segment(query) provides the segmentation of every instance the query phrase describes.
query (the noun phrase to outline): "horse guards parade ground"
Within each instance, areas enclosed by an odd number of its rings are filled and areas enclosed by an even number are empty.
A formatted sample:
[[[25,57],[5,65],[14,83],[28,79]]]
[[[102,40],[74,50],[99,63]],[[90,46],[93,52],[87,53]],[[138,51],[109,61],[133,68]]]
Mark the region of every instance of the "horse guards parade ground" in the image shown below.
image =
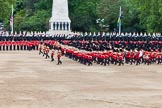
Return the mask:
[[[146,65],[142,64],[138,66],[134,65],[114,66],[116,65],[107,66],[103,66],[95,64],[92,66],[85,66],[65,57],[62,57],[63,65],[57,65],[57,60],[53,62],[49,62],[51,60],[42,58],[42,55],[38,55],[38,51],[1,51],[0,54],[0,108],[162,108],[162,70],[161,65]]]
[[[0,108],[162,108],[162,35],[152,36],[148,35],[148,36],[143,35],[132,38],[128,36],[122,37],[116,36],[117,40],[114,39],[113,35],[107,37],[110,42],[105,43],[105,46],[112,44],[112,46],[122,47],[122,49],[124,45],[128,50],[134,49],[135,47],[144,49],[150,51],[145,53],[147,55],[153,50],[157,51],[158,55],[159,64],[154,63],[150,65],[149,60],[147,61],[148,65],[143,63],[139,65],[139,57],[137,61],[137,65],[124,64],[121,66],[111,64],[106,66],[95,63],[94,62],[92,66],[84,65],[84,61],[86,56],[86,62],[90,63],[89,56],[91,60],[92,58],[87,54],[78,61],[82,62],[80,63],[69,58],[66,56],[62,56],[61,59],[62,62],[61,65],[57,65],[57,49],[54,56],[55,60],[51,63],[50,59],[46,59],[40,55],[38,50],[14,50],[2,51],[3,47],[0,46]],[[60,34],[66,34],[71,33],[71,21],[68,15],[68,0],[53,0],[52,16],[49,21],[49,34],[54,32]],[[93,35],[95,36],[85,35],[88,37],[82,37],[75,40],[75,36],[69,43],[77,48],[80,45],[84,46],[84,49],[87,50],[88,46],[93,45],[97,45],[96,50],[101,46],[101,50],[103,47],[102,41],[106,40],[106,36],[98,35]],[[7,45],[12,45],[12,43],[19,45],[21,44],[21,38],[19,42],[15,37],[15,43],[11,39],[8,43],[6,39],[2,39],[2,43],[0,40],[0,45],[4,46]],[[114,52],[114,56],[112,58],[119,53],[120,59],[122,55],[119,50],[113,48]],[[95,37],[96,42],[88,40]],[[122,38],[121,45],[123,46],[118,45],[120,38]],[[62,37],[56,37],[56,40],[59,39],[61,40]],[[12,22],[12,32],[13,30],[13,21],[10,19]],[[126,42],[130,39],[131,40],[130,43]],[[68,43],[67,40],[61,42]],[[30,46],[30,39],[27,43],[29,42],[29,48]],[[59,52],[59,56],[61,56],[61,52]],[[142,53],[138,53],[138,57]],[[107,57],[102,55],[99,57]],[[122,59],[118,62],[121,63]],[[122,39],[126,37],[126,40]],[[113,49],[110,46],[109,49]],[[72,59],[76,59],[76,55],[75,57]],[[71,58],[71,56],[67,55]],[[98,61],[99,63],[102,61]],[[114,61],[111,62],[115,63]]]

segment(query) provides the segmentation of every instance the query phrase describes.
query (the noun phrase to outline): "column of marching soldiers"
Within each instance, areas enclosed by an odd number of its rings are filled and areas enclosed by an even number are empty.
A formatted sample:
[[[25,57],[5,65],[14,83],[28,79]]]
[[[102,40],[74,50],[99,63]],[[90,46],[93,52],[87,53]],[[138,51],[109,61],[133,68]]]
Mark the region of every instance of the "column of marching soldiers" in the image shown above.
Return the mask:
[[[135,33],[123,33],[119,35],[120,34],[114,33],[100,33],[96,34],[95,32],[94,34],[88,33],[90,34],[85,33],[87,34],[83,34],[61,35],[49,35],[43,34],[28,36],[27,35],[23,36],[0,36],[0,49],[1,51],[6,50],[39,50],[39,54],[42,54],[46,59],[51,58],[51,61],[54,61],[55,55],[55,51],[58,50],[57,52],[58,64],[62,64],[61,60],[60,60],[62,55],[82,64],[87,65],[98,64],[106,66],[111,64],[120,66],[126,64],[134,65],[147,64],[147,65],[154,64],[161,64],[162,62],[162,37],[160,33],[146,34],[145,32],[144,34],[140,33],[141,34]]]

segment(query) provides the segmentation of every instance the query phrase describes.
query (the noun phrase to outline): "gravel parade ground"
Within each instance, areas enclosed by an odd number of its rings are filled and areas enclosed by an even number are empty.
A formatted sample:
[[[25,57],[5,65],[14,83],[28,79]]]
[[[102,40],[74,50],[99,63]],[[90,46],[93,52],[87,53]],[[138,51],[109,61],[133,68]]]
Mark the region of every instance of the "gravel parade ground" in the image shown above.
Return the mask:
[[[158,65],[154,64],[149,66],[143,64],[139,66],[133,65],[116,66],[114,65],[107,66],[103,66],[95,64],[92,66],[86,66],[69,59],[70,58],[62,57],[61,59],[63,63],[62,65],[57,65],[57,59],[55,53],[55,61],[50,63],[50,59],[45,59],[42,55],[38,55],[38,51],[2,51],[0,54],[0,108],[162,108],[162,65]]]

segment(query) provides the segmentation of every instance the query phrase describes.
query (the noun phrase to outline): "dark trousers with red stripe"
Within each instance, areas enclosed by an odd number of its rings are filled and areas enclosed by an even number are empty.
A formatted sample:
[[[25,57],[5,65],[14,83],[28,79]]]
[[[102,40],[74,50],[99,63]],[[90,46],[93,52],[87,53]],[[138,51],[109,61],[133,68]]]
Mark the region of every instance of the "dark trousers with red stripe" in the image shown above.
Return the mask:
[[[57,62],[58,66],[60,64],[62,64],[62,60],[61,62],[60,57],[58,57],[58,64]]]

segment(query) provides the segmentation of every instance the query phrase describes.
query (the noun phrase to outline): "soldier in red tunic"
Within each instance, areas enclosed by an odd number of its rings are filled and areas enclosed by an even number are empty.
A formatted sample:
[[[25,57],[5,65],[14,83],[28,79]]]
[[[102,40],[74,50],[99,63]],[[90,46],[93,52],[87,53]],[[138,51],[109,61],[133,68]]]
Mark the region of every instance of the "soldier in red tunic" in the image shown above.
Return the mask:
[[[46,45],[43,45],[43,57],[45,55],[45,51],[47,47]]]
[[[134,53],[135,52],[131,51],[130,56],[130,60],[131,66],[133,64],[134,60]]]
[[[6,49],[8,52],[9,46],[9,45],[8,41],[5,42]]]
[[[57,58],[58,58],[58,62],[57,65],[62,64],[62,61],[60,60],[61,58],[61,51],[58,51]]]
[[[3,40],[2,44],[3,48],[3,52],[5,49],[5,42]]]
[[[162,62],[162,54],[158,53],[157,58],[157,64],[161,64]]]
[[[39,56],[41,54],[43,54],[43,50],[42,52],[43,48],[43,45],[41,44],[39,44],[39,49],[38,47],[39,52]]]
[[[13,46],[13,50],[16,50],[16,42],[12,42]]]
[[[21,49],[20,48],[20,42],[18,41],[16,42],[17,46],[17,50]]]
[[[117,62],[117,54],[118,53],[114,52],[111,58],[112,58],[112,62],[111,60],[112,64],[115,64],[116,66]]]
[[[20,41],[19,45],[20,43],[20,49],[23,50],[23,41]]]
[[[56,50],[52,49],[51,56],[51,61],[53,62],[54,61],[54,57],[55,51]]]
[[[105,65],[108,65],[106,64],[110,65],[110,57],[109,53],[106,53],[105,58]]]
[[[28,42],[24,41],[23,42],[23,46],[24,48],[22,49],[26,50],[27,48],[27,44],[26,43]]]
[[[118,58],[119,66],[121,66],[121,64],[124,65],[123,60],[123,55],[120,51],[120,53],[118,53]]]
[[[51,56],[47,55],[49,54],[49,50],[50,50],[48,46],[45,50],[45,55],[46,55],[45,59],[49,58]]]
[[[13,42],[9,41],[9,47],[11,51],[12,49],[12,43]]]
[[[139,65],[140,63],[140,52],[139,51],[135,53],[135,59],[136,65]]]

